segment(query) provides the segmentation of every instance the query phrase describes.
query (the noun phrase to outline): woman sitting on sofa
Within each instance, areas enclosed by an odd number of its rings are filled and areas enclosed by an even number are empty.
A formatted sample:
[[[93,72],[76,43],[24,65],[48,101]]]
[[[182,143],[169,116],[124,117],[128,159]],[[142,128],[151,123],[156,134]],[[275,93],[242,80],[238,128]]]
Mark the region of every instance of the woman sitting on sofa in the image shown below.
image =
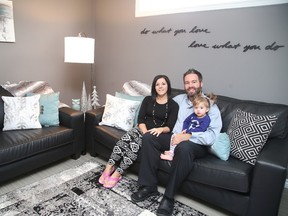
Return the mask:
[[[128,169],[138,157],[138,153],[142,145],[142,138],[143,134],[148,133],[155,135],[159,139],[165,139],[165,134],[171,132],[176,122],[179,108],[177,103],[171,98],[171,86],[169,78],[164,75],[157,75],[152,82],[151,92],[151,96],[146,96],[141,105],[138,118],[138,125],[125,133],[116,144],[114,147],[105,169],[99,179],[99,183],[102,184],[106,188],[113,188],[122,178],[124,171]]]

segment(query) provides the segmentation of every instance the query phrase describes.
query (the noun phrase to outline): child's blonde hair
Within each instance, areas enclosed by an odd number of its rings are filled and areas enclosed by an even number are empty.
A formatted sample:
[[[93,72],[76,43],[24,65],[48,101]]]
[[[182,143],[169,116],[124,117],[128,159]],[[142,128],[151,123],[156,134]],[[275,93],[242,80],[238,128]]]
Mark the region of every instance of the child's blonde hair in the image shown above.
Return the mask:
[[[217,96],[215,94],[211,93],[210,92],[207,96],[207,97],[202,95],[198,96],[195,97],[193,101],[193,106],[197,106],[198,104],[202,103],[208,108],[210,108],[211,102],[211,100],[214,104],[216,102]]]

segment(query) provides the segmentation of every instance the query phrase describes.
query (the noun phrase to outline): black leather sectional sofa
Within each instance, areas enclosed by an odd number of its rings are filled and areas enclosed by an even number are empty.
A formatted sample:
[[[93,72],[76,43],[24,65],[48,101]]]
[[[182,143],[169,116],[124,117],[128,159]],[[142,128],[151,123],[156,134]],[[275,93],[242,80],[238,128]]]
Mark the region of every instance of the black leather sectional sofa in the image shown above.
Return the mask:
[[[235,110],[240,108],[244,111],[254,113],[260,115],[277,115],[278,119],[264,147],[258,156],[255,166],[248,164],[230,156],[228,160],[224,161],[211,154],[205,157],[195,161],[195,165],[189,176],[182,186],[181,192],[226,210],[232,214],[244,216],[276,216],[277,214],[287,174],[288,148],[288,106],[284,105],[259,102],[254,101],[240,100],[223,96],[218,96],[217,104],[221,112],[223,123],[222,132],[226,132]],[[104,109],[103,107],[86,112],[85,122],[86,128],[86,143],[87,151],[93,156],[97,155],[102,157],[108,159],[115,144],[124,133],[123,131],[109,126],[99,125]],[[158,173],[159,184],[165,185],[167,180],[170,166],[163,160]],[[131,168],[132,172],[138,173],[140,158]],[[173,89],[173,94],[176,95],[183,92],[182,90]]]
[[[81,154],[85,149],[84,132],[84,116],[83,112],[77,111],[67,107],[59,108],[59,117],[60,125],[55,127],[49,127],[38,129],[2,131],[3,127],[4,111],[4,105],[1,96],[13,96],[7,91],[0,86],[0,168],[0,184],[15,177],[41,167],[62,159],[71,157],[75,159],[79,158]]]

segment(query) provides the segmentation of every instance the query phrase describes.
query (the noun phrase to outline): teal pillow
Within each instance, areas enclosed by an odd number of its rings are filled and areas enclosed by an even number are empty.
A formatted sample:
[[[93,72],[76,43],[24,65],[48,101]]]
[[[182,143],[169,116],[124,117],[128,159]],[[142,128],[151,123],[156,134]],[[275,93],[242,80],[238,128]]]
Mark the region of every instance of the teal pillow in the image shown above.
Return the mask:
[[[57,126],[59,126],[59,94],[61,93],[57,92],[56,93],[42,94],[41,93],[39,101],[40,105],[40,111],[39,120],[40,124],[44,127]],[[29,96],[33,95],[33,93],[28,93],[27,96]]]
[[[136,111],[135,118],[134,117],[134,122],[133,126],[137,125],[138,117],[141,105],[142,102],[145,96],[132,96],[124,93],[116,92],[115,95],[116,97],[129,100],[133,101],[137,101],[141,102]]]
[[[228,160],[230,153],[230,143],[229,136],[225,133],[220,133],[220,134],[216,141],[209,149],[210,152],[215,155],[222,160],[226,161],[227,160]]]

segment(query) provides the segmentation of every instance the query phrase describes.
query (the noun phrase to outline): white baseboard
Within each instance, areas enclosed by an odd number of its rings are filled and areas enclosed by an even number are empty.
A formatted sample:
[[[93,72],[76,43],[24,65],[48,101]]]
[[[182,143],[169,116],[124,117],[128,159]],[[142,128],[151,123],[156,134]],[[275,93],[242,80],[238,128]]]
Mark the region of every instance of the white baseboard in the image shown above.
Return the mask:
[[[286,187],[288,190],[288,179],[286,179],[285,185],[285,189]]]

